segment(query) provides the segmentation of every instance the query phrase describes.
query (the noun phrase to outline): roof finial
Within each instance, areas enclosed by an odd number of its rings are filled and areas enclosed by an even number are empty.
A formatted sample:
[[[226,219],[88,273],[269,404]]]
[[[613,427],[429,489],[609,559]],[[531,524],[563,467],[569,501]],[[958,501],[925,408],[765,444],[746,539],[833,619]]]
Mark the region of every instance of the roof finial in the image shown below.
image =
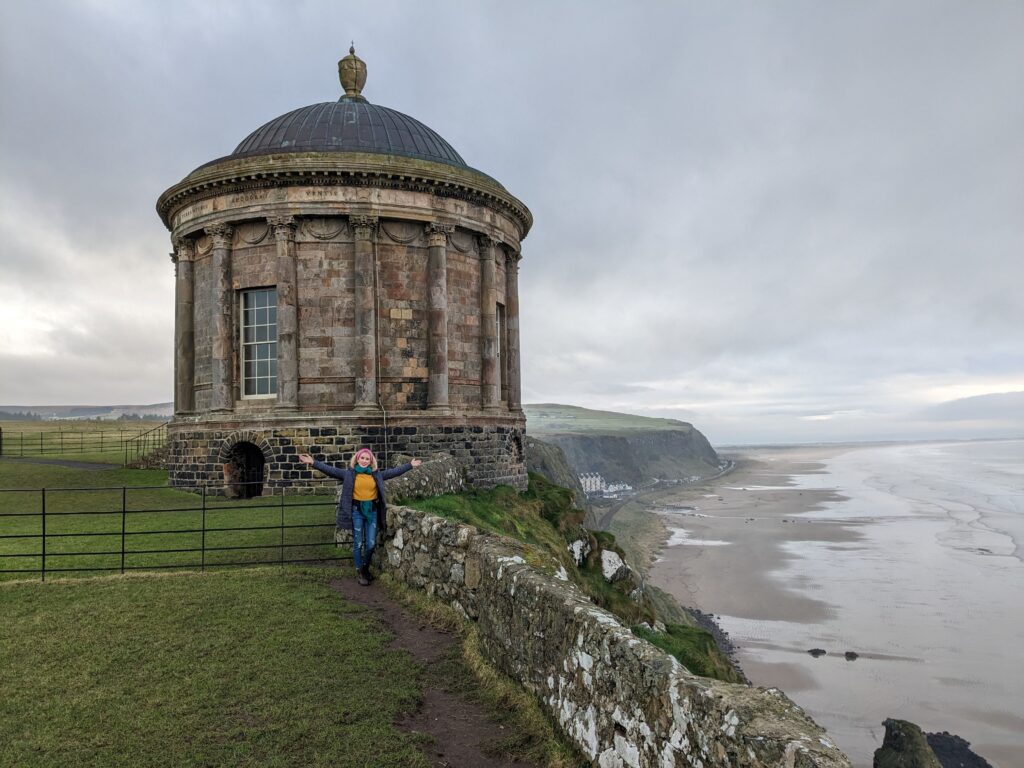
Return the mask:
[[[354,42],[353,40],[349,50],[349,55],[341,59],[338,63],[339,77],[345,93],[342,98],[363,99],[361,92],[366,82],[367,72],[366,64],[355,55]]]

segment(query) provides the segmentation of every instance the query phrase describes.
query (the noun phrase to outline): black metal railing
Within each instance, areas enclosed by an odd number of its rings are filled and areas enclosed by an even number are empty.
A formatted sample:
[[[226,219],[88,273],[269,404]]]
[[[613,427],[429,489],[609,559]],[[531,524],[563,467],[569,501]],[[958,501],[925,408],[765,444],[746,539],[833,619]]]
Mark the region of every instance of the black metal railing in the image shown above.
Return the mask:
[[[119,572],[173,569],[195,569],[350,560],[350,553],[338,554],[334,536],[334,497],[320,495],[288,496],[282,488],[273,495],[233,501],[211,495],[204,486],[191,493],[178,491],[162,486],[123,486],[98,488],[0,489],[0,577],[15,578],[37,573],[44,582],[48,574],[86,572]]]
[[[165,422],[124,441],[124,464],[127,465],[144,457],[167,444],[167,429],[169,422]]]

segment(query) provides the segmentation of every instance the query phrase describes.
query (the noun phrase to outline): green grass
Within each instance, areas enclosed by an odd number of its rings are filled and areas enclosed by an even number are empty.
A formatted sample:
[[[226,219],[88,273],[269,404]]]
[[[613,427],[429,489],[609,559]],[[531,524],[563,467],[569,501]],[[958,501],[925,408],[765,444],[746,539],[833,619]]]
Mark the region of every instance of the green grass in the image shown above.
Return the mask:
[[[530,474],[528,491],[522,495],[505,486],[485,491],[478,490],[410,502],[410,506],[518,540],[526,546],[526,560],[549,572],[561,565],[573,580],[599,606],[613,613],[627,625],[654,624],[659,619],[671,629],[668,633],[649,633],[641,635],[675,656],[694,673],[732,682],[743,681],[726,656],[719,651],[711,635],[698,627],[684,625],[690,618],[666,592],[648,587],[639,603],[630,596],[632,585],[627,581],[610,584],[603,577],[599,552],[603,549],[625,554],[612,533],[581,530],[584,512],[571,508],[571,491],[552,484],[540,475]],[[594,551],[580,567],[576,566],[567,550],[567,544],[581,535],[589,536]]]
[[[698,627],[670,623],[666,625],[666,633],[647,630],[641,627],[633,627],[634,633],[674,656],[690,671],[695,674],[731,682],[742,683],[743,679],[727,659],[718,652],[716,643],[710,633]]]
[[[37,421],[14,421],[0,420],[3,440],[3,455],[11,457],[35,457],[100,463],[121,464],[125,458],[123,441],[148,431],[165,422],[157,421],[130,421],[126,422],[73,420]]]
[[[623,413],[593,410],[575,406],[556,404],[527,404],[522,407],[526,415],[529,433],[538,435],[556,433],[579,433],[612,434],[624,431],[645,430],[679,430],[688,431],[692,427],[687,423],[672,419],[646,417]]]
[[[346,603],[326,585],[329,571],[260,568],[201,574],[152,575],[36,583],[0,584],[0,659],[0,764],[30,768],[55,766],[327,766],[430,765],[412,739],[392,726],[397,716],[417,706],[421,671],[405,653],[388,649],[386,635],[358,608]]]
[[[47,571],[55,575],[73,575],[65,569],[121,569],[122,523],[126,550],[125,569],[214,567],[229,562],[274,562],[279,560],[347,557],[349,552],[321,542],[332,542],[335,512],[333,495],[303,496],[267,497],[239,501],[208,496],[204,507],[201,495],[166,487],[167,475],[163,470],[112,469],[95,471],[18,461],[2,461],[0,469],[0,497],[0,535],[21,535],[27,538],[0,539],[0,569],[26,572],[0,574],[0,579],[39,577],[42,560],[42,510],[45,490]],[[205,528],[205,560],[199,551],[147,552],[143,550],[194,550],[204,545],[201,528]],[[282,540],[280,526],[283,513],[285,525],[317,526],[286,529]],[[265,530],[210,530],[264,526]],[[248,547],[241,549],[209,551],[219,547]],[[24,492],[10,489],[34,489]]]

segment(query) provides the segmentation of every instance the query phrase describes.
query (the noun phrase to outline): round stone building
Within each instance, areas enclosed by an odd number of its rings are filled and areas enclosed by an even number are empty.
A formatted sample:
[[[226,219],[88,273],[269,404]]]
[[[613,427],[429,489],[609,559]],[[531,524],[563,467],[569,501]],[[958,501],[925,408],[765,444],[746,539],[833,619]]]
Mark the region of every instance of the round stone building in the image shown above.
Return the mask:
[[[156,209],[171,233],[176,274],[175,357],[175,415],[169,427],[171,485],[220,487],[230,495],[258,495],[276,487],[305,484],[312,474],[296,457],[304,451],[331,462],[346,461],[357,447],[367,444],[381,454],[446,452],[460,460],[474,485],[526,487],[520,380],[518,269],[522,243],[532,224],[531,212],[496,180],[470,167],[441,135],[406,114],[369,103],[362,95],[367,66],[351,51],[338,65],[344,93],[339,100],[303,107],[273,119],[246,137],[231,154],[199,167],[160,196]]]

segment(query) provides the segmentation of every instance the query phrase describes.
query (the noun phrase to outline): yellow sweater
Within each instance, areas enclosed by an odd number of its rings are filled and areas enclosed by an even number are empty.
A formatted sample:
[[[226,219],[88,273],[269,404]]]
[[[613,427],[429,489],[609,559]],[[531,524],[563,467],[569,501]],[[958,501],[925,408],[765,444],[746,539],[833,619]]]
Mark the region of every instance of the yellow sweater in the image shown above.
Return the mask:
[[[367,501],[377,499],[378,493],[376,483],[372,475],[367,473],[356,473],[353,491],[353,501]]]

